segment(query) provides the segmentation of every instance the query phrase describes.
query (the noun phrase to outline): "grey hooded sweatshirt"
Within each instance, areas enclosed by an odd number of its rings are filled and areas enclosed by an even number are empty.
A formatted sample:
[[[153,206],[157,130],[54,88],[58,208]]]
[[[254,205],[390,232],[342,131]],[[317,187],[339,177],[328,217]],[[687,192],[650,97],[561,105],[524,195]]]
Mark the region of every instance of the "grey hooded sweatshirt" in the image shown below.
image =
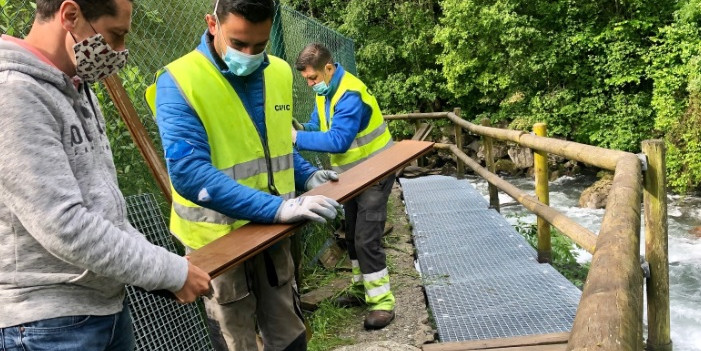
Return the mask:
[[[124,198],[119,189],[110,147],[105,132],[105,121],[98,107],[91,104],[86,94],[93,94],[88,90],[76,89],[71,78],[14,42],[0,39],[0,328],[56,317],[80,315],[109,315],[121,311],[125,292],[124,284],[130,284],[150,290],[161,289],[176,291],[183,287],[189,267],[185,259],[151,244],[127,222]]]

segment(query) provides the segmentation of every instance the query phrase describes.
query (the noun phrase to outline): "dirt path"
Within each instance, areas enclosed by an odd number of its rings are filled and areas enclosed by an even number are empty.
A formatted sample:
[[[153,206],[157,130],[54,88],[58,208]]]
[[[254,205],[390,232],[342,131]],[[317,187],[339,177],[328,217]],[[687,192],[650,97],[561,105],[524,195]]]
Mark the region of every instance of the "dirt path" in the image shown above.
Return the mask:
[[[410,230],[401,196],[399,185],[395,183],[388,205],[388,222],[394,226],[394,230],[386,236],[384,241],[390,273],[391,287],[396,299],[396,318],[388,327],[377,331],[367,331],[362,327],[366,312],[363,308],[355,308],[353,317],[347,323],[348,327],[340,333],[339,337],[355,340],[356,344],[363,344],[363,348],[373,342],[391,342],[395,345],[400,344],[419,347],[425,343],[433,341],[435,332],[430,325],[421,279],[414,266],[414,247]],[[347,346],[336,350],[354,350],[353,346]]]

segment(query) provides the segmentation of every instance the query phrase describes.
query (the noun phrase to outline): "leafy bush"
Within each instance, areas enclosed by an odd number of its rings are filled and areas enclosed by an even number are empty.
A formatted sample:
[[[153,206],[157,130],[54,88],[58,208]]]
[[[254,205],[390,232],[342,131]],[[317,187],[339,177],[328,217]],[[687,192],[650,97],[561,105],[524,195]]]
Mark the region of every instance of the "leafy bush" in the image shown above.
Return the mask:
[[[580,289],[582,289],[589,270],[589,263],[581,265],[576,261],[578,254],[575,250],[575,246],[572,240],[562,234],[556,229],[551,227],[552,266],[555,268],[576,286]],[[533,223],[528,223],[524,222],[519,218],[517,223],[514,227],[529,243],[533,248],[537,249],[538,238],[537,225]]]

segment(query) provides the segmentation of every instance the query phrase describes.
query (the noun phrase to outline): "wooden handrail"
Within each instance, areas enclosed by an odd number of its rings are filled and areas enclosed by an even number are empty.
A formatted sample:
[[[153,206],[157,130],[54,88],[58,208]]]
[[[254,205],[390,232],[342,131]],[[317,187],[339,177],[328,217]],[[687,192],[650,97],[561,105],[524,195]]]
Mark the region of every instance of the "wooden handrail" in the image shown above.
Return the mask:
[[[528,209],[539,216],[543,217],[547,221],[573,240],[578,245],[590,253],[594,253],[596,245],[597,236],[592,232],[554,209],[544,204],[493,173],[484,168],[454,145],[448,144],[435,144],[433,148],[450,150],[470,168],[490,183],[493,184],[516,200]]]
[[[616,167],[617,163],[620,158],[631,154],[623,151],[613,150],[593,146],[559,139],[539,137],[523,131],[509,130],[491,127],[487,127],[473,124],[459,117],[453,113],[449,111],[447,118],[467,130],[476,134],[488,136],[497,139],[517,143],[535,150],[543,151],[561,156],[600,168],[613,171]]]
[[[429,119],[438,119],[447,118],[448,112],[423,113],[417,113],[402,114],[392,115],[387,115],[383,116],[385,120],[408,120]]]
[[[640,160],[633,154],[621,158],[615,172],[607,206],[589,272],[572,329],[567,350],[642,350],[643,273],[640,264],[640,253],[641,169]]]

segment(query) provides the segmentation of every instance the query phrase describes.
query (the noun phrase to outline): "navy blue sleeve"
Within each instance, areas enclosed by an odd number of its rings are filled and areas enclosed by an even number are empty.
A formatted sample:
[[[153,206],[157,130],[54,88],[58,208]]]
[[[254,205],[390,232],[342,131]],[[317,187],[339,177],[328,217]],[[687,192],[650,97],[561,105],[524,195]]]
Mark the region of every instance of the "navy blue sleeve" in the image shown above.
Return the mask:
[[[156,97],[156,110],[157,122],[164,147],[167,166],[172,185],[179,194],[198,205],[211,209],[233,218],[250,220],[255,222],[272,223],[282,201],[281,197],[275,196],[240,184],[215,168],[212,163],[210,149],[206,132],[200,120],[181,94],[171,75],[166,71],[158,78]]]
[[[363,125],[367,126],[369,119],[368,107],[362,101],[359,94],[355,92],[348,91],[340,98],[335,107],[332,126],[327,132],[310,132],[302,131],[298,132],[296,144],[299,150],[303,150],[333,153],[343,153],[347,151]]]
[[[305,183],[312,174],[318,170],[318,169],[301,156],[297,150],[298,149],[293,149],[294,163],[294,173],[295,183],[296,189],[301,190],[302,192],[306,191],[305,187]]]
[[[304,126],[304,131],[318,131],[320,130],[319,123],[319,116],[316,108],[315,107],[311,114],[309,122],[301,124]]]

